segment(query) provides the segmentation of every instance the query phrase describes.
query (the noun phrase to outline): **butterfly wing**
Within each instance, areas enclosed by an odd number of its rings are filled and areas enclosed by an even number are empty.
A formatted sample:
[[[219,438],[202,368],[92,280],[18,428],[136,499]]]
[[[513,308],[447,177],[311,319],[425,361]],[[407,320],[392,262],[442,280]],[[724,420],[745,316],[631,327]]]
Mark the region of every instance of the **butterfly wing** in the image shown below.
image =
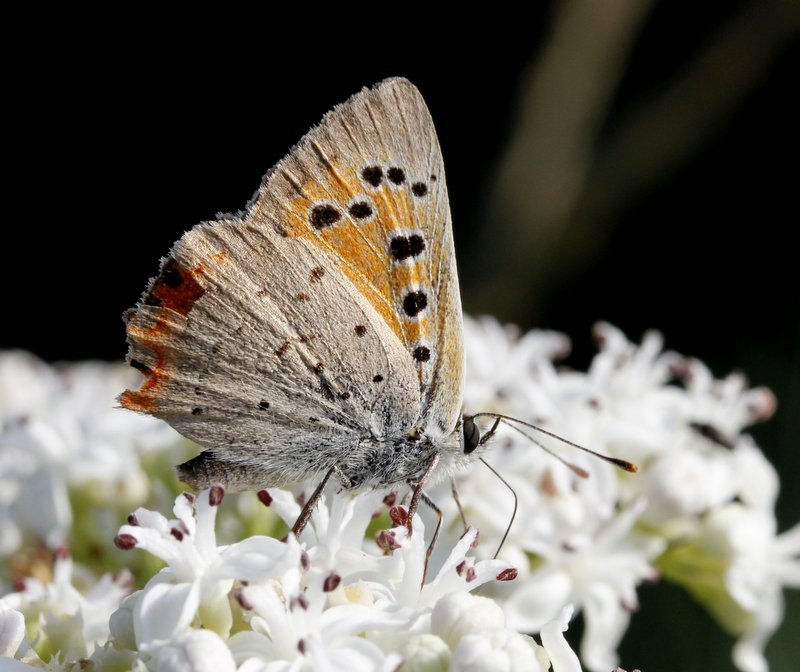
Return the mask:
[[[176,243],[138,306],[128,316],[129,361],[146,375],[142,388],[121,395],[123,406],[160,417],[208,449],[184,476],[198,486],[214,481],[238,489],[297,482],[337,464],[346,472],[366,459],[359,444],[366,435],[379,439],[400,435],[433,419],[451,431],[460,410],[463,361],[460,306],[453,257],[450,219],[440,152],[430,117],[418,91],[406,80],[388,80],[335,108],[268,174],[244,215],[197,225]],[[437,380],[444,362],[459,372],[457,390],[439,391]]]
[[[254,206],[266,215],[289,203],[285,234],[306,239],[338,256],[340,268],[381,316],[414,360],[420,385],[422,412],[428,433],[451,433],[461,412],[464,369],[462,317],[452,235],[452,226],[441,152],[431,116],[419,91],[409,81],[395,77],[359,94],[327,115],[277,168],[267,190],[261,191]]]

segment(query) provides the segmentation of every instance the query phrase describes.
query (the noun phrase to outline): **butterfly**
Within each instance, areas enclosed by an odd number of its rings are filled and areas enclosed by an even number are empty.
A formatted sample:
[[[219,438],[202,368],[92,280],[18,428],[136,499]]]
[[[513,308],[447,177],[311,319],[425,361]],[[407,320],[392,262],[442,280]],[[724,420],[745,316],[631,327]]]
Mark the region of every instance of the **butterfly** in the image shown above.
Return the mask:
[[[137,306],[126,314],[129,363],[145,375],[140,389],[126,391],[119,397],[123,407],[162,418],[205,450],[176,469],[181,480],[198,489],[218,484],[230,490],[254,490],[318,479],[320,484],[293,528],[299,534],[329,478],[336,477],[344,489],[411,486],[413,493],[408,512],[408,529],[426,484],[469,463],[494,430],[482,436],[472,416],[462,414],[465,361],[461,304],[443,160],[431,116],[418,89],[404,78],[391,78],[358,93],[328,113],[266,176],[245,211],[196,225],[174,244]]]

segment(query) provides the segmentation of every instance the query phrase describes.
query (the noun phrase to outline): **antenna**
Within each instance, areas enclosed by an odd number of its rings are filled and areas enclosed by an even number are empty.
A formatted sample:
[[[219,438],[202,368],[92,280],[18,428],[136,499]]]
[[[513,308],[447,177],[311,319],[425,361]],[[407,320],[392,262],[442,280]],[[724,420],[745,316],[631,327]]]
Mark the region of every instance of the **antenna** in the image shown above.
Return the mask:
[[[498,547],[492,559],[496,559],[509,534],[517,513],[518,507],[518,497],[516,493],[509,483],[487,462],[482,458],[478,458],[511,492],[514,498],[514,506],[509,523]]]
[[[532,424],[513,417],[497,413],[487,412],[482,412],[471,416],[474,419],[481,417],[490,417],[495,419],[504,421],[504,424],[521,433],[534,443],[552,455],[553,453],[523,431],[510,423],[515,423],[523,426],[548,436],[596,457],[630,473],[635,473],[639,470],[636,465],[628,461],[604,455],[562,437],[554,433]],[[554,455],[565,464],[572,467],[574,472],[576,467]],[[492,435],[497,426],[497,421],[488,434]],[[588,473],[578,467],[576,468],[585,473],[584,477],[588,477]]]
[[[563,464],[579,477],[586,478],[590,476],[589,472],[575,464],[569,462],[549,449],[525,431],[516,425],[520,425],[560,441],[600,459],[630,473],[636,473],[639,469],[634,463],[602,454],[566,439],[554,433],[522,420],[501,414],[489,412],[481,412],[469,417],[474,420],[481,417],[489,417],[495,420],[490,430],[480,438],[479,445],[484,445],[495,433],[501,421],[507,426],[521,434],[544,451]],[[478,458],[511,492],[514,498],[514,507],[509,523],[493,558],[497,558],[509,534],[517,513],[518,505],[518,497],[512,486],[483,458]]]

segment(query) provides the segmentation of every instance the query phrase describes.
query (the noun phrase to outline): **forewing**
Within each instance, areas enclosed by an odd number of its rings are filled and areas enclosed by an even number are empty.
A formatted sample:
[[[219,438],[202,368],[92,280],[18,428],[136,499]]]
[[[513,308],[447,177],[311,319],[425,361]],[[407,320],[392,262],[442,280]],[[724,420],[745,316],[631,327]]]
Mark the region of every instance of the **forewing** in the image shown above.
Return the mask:
[[[460,409],[463,365],[460,309],[446,192],[439,148],[428,113],[417,90],[405,80],[389,80],[335,108],[269,173],[244,215],[198,225],[176,243],[138,306],[128,314],[129,361],[146,375],[141,390],[123,393],[122,405],[160,417],[211,451],[211,456],[243,487],[294,482],[334,465],[362,461],[358,438],[396,436],[433,418],[451,430]],[[436,384],[443,363],[454,368],[459,387]],[[455,361],[443,362],[448,353],[456,353]]]
[[[307,240],[338,257],[338,267],[373,307],[411,357],[417,373],[422,401],[421,415],[427,431],[451,433],[461,411],[464,368],[462,321],[448,198],[441,151],[430,114],[419,91],[409,81],[395,77],[360,93],[328,114],[276,168],[252,208],[268,217],[283,204],[290,203],[286,216],[277,223],[284,236]]]

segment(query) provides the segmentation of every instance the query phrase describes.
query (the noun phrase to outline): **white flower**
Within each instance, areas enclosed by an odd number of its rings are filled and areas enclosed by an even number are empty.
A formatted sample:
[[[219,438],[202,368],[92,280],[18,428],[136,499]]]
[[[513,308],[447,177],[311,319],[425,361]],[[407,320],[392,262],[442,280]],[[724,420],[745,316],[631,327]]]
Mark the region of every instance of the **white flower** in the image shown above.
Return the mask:
[[[58,384],[56,371],[32,354],[24,351],[0,351],[0,419],[5,420],[11,417],[28,415],[33,409],[42,409],[50,398],[51,390]]]
[[[450,668],[451,672],[546,672],[550,668],[539,665],[533,640],[517,632],[505,629],[488,629],[474,632],[464,637],[454,650]]]
[[[569,455],[569,461],[590,473],[588,480],[541,452],[522,435],[502,427],[485,456],[519,496],[519,512],[501,553],[521,570],[514,585],[491,584],[488,592],[502,603],[510,626],[524,632],[537,632],[571,603],[583,611],[586,624],[582,649],[589,668],[611,667],[616,659],[615,648],[627,628],[631,610],[637,608],[636,585],[657,575],[650,562],[665,548],[664,540],[634,529],[647,504],[613,467],[580,453]],[[672,392],[662,390],[677,356],[660,356],[660,340],[653,334],[641,350],[630,345],[618,331],[603,326],[604,350],[595,360],[590,375],[560,374],[547,359],[548,351],[541,347],[525,364],[515,363],[516,384],[504,384],[498,399],[483,401],[491,408],[514,409],[514,415],[605,453],[627,458],[626,447],[644,437],[634,455],[649,455],[664,449],[671,437],[665,434],[665,410],[679,405]],[[468,523],[481,528],[481,553],[493,553],[507,527],[512,504],[510,494],[491,472],[478,465],[455,478]],[[514,342],[502,349],[498,331],[485,319],[482,324],[488,343],[476,343],[487,369],[504,369]],[[443,487],[433,494],[451,522],[459,518]],[[564,454],[564,448],[549,438],[527,431],[557,453]],[[468,354],[475,344],[476,331],[467,343]],[[483,410],[469,405],[469,411]]]
[[[657,528],[666,536],[672,538],[688,534],[700,521],[699,517],[707,511],[730,501],[736,492],[736,478],[733,462],[728,455],[705,454],[678,444],[674,450],[655,457],[641,475],[640,491],[647,494],[648,507],[643,514],[643,520]]]
[[[0,556],[6,556],[18,550],[26,537],[43,540],[50,547],[55,547],[66,542],[72,523],[71,507],[69,501],[66,481],[60,465],[63,442],[57,431],[46,421],[34,418],[5,419],[0,439]]]
[[[632,528],[643,507],[643,503],[628,508],[594,533],[594,537],[575,538],[571,544],[552,549],[543,555],[544,563],[525,577],[518,586],[506,592],[502,602],[511,626],[524,632],[538,632],[547,622],[556,618],[563,605],[574,604],[583,611],[586,627],[581,647],[583,661],[591,669],[608,669],[616,663],[615,650],[627,627],[631,613],[637,609],[636,586],[644,580],[655,578],[656,574],[649,561],[658,555],[665,545],[663,540],[634,532]]]
[[[402,506],[391,507],[388,524],[383,492],[347,493],[330,486],[298,540],[291,533],[285,542],[252,534],[295,522],[301,508],[294,494],[280,490],[239,497],[236,506],[220,509],[222,488],[175,499],[172,519],[138,508],[115,537],[118,548],[144,550],[167,564],[131,596],[122,574],[97,576],[80,562],[105,544],[119,525],[119,507],[171,497],[162,464],[155,479],[143,470],[152,453],[178,442],[163,424],[114,407],[114,396],[138,374],[118,365],[93,364],[50,367],[23,353],[0,354],[0,556],[25,550],[14,563],[15,587],[25,586],[0,601],[0,646],[1,668],[71,670],[78,664],[111,671],[232,670],[243,672],[397,670],[545,670],[577,672],[581,665],[563,635],[574,609],[583,614],[582,660],[589,670],[608,670],[617,662],[616,649],[637,606],[638,585],[659,575],[689,591],[737,640],[732,656],[743,672],[765,672],[764,645],[782,619],[784,587],[800,587],[800,526],[777,535],[774,513],[779,477],[744,428],[773,414],[776,400],[767,389],[750,389],[740,374],[716,380],[703,363],[664,351],[661,336],[651,331],[636,345],[609,324],[595,327],[600,349],[587,374],[560,369],[553,363],[569,351],[569,340],[557,333],[532,332],[524,335],[489,318],[465,321],[468,368],[464,402],[467,412],[492,411],[514,416],[605,454],[637,462],[641,473],[629,475],[529,428],[501,425],[494,440],[480,450],[519,496],[519,511],[498,560],[491,558],[508,526],[513,502],[509,489],[481,464],[454,476],[468,526],[466,532],[448,483],[427,492],[444,512],[444,530],[429,561],[425,557],[433,513],[421,506],[409,537]],[[34,579],[42,566],[27,543],[57,545],[71,538],[78,562],[58,550],[52,581]],[[531,437],[570,464],[537,450]],[[131,560],[142,569],[154,566],[139,554]],[[278,515],[265,516],[258,499]],[[485,433],[493,421],[478,419]],[[541,645],[522,632],[540,635]],[[219,539],[243,539],[227,545]]]
[[[528,439],[503,425],[484,456],[518,494],[519,512],[501,554],[520,569],[514,587],[491,583],[488,592],[503,605],[511,627],[536,633],[568,603],[582,610],[586,624],[581,650],[584,663],[591,669],[609,669],[616,661],[615,650],[637,605],[636,586],[659,575],[655,566],[670,542],[682,543],[701,528],[705,514],[737,499],[772,513],[778,480],[751,438],[740,433],[747,424],[767,418],[774,411],[774,397],[765,389],[748,390],[741,375],[715,381],[704,365],[675,353],[662,352],[662,337],[654,331],[646,334],[641,345],[630,343],[620,331],[605,323],[594,329],[601,349],[586,374],[557,371],[550,360],[559,354],[556,337],[548,335],[550,349],[530,334],[521,339],[487,317],[479,323],[466,320],[468,365],[465,404],[469,412],[492,410],[507,413],[608,455],[638,462],[641,473],[630,476],[528,429],[524,431],[590,475],[586,480],[535,448]],[[480,554],[493,553],[508,525],[513,502],[508,489],[480,464],[454,477],[468,523],[481,528]],[[458,533],[459,514],[443,486],[432,493],[444,512],[449,536]]]
[[[458,592],[466,592],[511,570],[507,562],[492,560],[477,562],[467,555],[477,533],[474,529],[460,539],[433,578],[421,585],[425,566],[425,527],[419,516],[415,518],[414,535],[410,537],[404,524],[379,533],[378,543],[364,542],[364,532],[380,502],[380,493],[369,493],[355,497],[341,496],[321,500],[300,540],[306,545],[306,565],[299,584],[272,581],[269,585],[247,586],[241,590],[241,601],[253,610],[252,631],[238,633],[231,638],[231,646],[242,669],[259,670],[279,661],[306,669],[391,670],[399,664],[398,650],[428,660],[433,641],[429,636],[430,614],[442,599]],[[293,522],[300,510],[291,494],[277,490],[270,492],[271,506],[288,522]],[[446,659],[441,648],[433,644],[435,660]],[[495,616],[503,612],[493,604]]]
[[[546,672],[552,668],[554,672],[580,672],[581,668],[577,657],[563,637],[573,610],[569,607],[564,609],[557,619],[546,624],[542,629],[542,645],[537,644],[532,638],[505,627],[503,613],[492,601],[469,594],[454,594],[442,599],[434,609],[431,619],[431,630],[451,645],[453,652],[450,668],[453,672],[504,671],[537,671]]]
[[[129,506],[145,499],[149,486],[138,457],[142,453],[179,445],[180,439],[164,422],[117,409],[115,397],[128,386],[135,385],[140,374],[126,365],[94,362],[49,367],[26,352],[0,352],[0,557],[16,552],[27,538],[34,542],[42,540],[51,548],[67,543],[73,520],[69,492],[79,489],[96,503]],[[97,524],[105,523],[103,516],[98,514]],[[105,532],[114,534],[110,526]]]
[[[196,618],[205,627],[226,638],[233,622],[229,593],[236,579],[243,581],[264,581],[274,576],[297,570],[300,563],[300,549],[292,539],[285,544],[269,537],[253,537],[226,547],[217,547],[214,527],[217,511],[223,497],[222,487],[214,487],[203,492],[196,498],[185,493],[176,498],[173,511],[177,519],[170,521],[157,513],[139,508],[130,518],[130,524],[122,527],[115,540],[118,547],[129,550],[138,547],[162,559],[168,565],[151,579],[133,604],[132,620],[137,647],[143,652],[156,656],[160,648],[187,630]]]
[[[2,600],[0,600],[0,657],[13,658],[20,646],[24,638],[25,632],[25,625],[24,616],[18,611],[10,607]]]
[[[501,325],[494,319],[486,316],[476,319],[465,316],[464,321],[465,342],[467,347],[467,377],[464,395],[465,406],[474,410],[492,410],[512,415],[525,413],[528,408],[541,406],[545,398],[529,381],[542,376],[547,376],[552,369],[552,361],[562,358],[570,352],[571,344],[567,337],[556,332],[534,331],[521,335],[518,328],[510,325]]]
[[[451,650],[441,638],[429,633],[424,633],[411,637],[400,649],[400,654],[403,659],[403,672],[447,672],[450,668],[450,663],[452,656]]]
[[[501,607],[492,600],[467,593],[453,593],[445,596],[437,602],[431,614],[431,631],[438,636],[453,649],[465,635],[477,630],[499,628],[505,626],[505,616]]]
[[[681,375],[686,384],[689,414],[694,422],[711,430],[718,441],[733,443],[744,428],[755,423],[769,419],[775,412],[777,403],[773,393],[765,387],[747,389],[747,379],[740,373],[731,374],[721,380],[716,380],[709,369],[701,361],[694,359],[684,360]]]
[[[171,672],[180,670],[182,672],[235,672],[236,666],[230,650],[220,636],[211,630],[187,630],[179,633],[162,646],[158,651],[151,668],[156,672]]]
[[[748,611],[750,616],[739,631],[740,636],[733,649],[733,659],[739,669],[748,672],[765,672],[768,668],[763,652],[766,643],[782,621],[784,609],[783,587],[800,588],[800,523],[781,535],[775,535],[774,518],[756,514],[736,531],[739,552],[726,574],[726,583],[730,593],[738,603]]]
[[[32,578],[25,579],[23,590],[5,595],[3,599],[6,605],[22,613],[36,634],[32,644],[35,649],[44,647],[53,652],[58,652],[63,660],[75,660],[87,657],[98,646],[105,644],[109,636],[109,618],[129,589],[131,578],[127,572],[103,575],[84,595],[73,584],[73,561],[67,549],[61,549],[56,553],[52,581],[47,584]]]
[[[326,577],[318,575],[301,591],[287,595],[280,585],[250,586],[242,589],[242,601],[257,614],[249,622],[253,630],[239,633],[231,638],[230,645],[242,670],[323,669],[357,672],[379,669],[394,670],[402,660],[397,654],[384,652],[364,634],[381,629],[397,630],[409,625],[405,615],[355,604],[344,604],[327,608]]]
[[[218,656],[220,669],[228,669],[230,656],[244,672],[286,670],[395,670],[402,661],[401,651],[418,661],[447,660],[470,627],[463,627],[457,636],[451,627],[447,642],[432,630],[432,615],[453,613],[447,601],[497,577],[513,578],[508,562],[497,560],[476,561],[468,554],[478,533],[472,529],[459,540],[433,578],[421,585],[425,564],[425,527],[420,517],[415,518],[415,534],[410,537],[404,524],[378,534],[380,543],[364,541],[364,533],[380,500],[377,492],[355,497],[341,496],[321,500],[301,538],[303,550],[290,534],[286,543],[266,538],[253,538],[218,549],[214,536],[214,523],[222,492],[215,487],[194,499],[181,496],[176,499],[174,521],[139,508],[116,537],[121,548],[142,547],[169,563],[143,590],[126,599],[111,620],[118,645],[137,648],[149,670],[167,669],[178,660],[196,670]],[[489,628],[485,637],[517,657],[524,651],[530,663],[547,656],[509,630],[496,640],[504,618],[502,610],[485,597],[450,603],[471,605],[472,630]],[[299,507],[290,493],[276,490],[262,496],[281,515],[293,522]],[[234,591],[245,610],[244,628],[228,639],[231,619],[228,599]],[[207,627],[209,654],[201,658],[192,653],[198,625]]]
[[[739,669],[749,672],[764,672],[768,669],[763,654],[764,645],[780,623],[783,615],[783,587],[800,587],[800,524],[778,536],[774,516],[738,503],[732,503],[711,512],[705,517],[697,535],[666,554],[661,562],[666,576],[689,589],[693,596],[706,606],[727,631],[739,637],[733,652],[734,661]]]

